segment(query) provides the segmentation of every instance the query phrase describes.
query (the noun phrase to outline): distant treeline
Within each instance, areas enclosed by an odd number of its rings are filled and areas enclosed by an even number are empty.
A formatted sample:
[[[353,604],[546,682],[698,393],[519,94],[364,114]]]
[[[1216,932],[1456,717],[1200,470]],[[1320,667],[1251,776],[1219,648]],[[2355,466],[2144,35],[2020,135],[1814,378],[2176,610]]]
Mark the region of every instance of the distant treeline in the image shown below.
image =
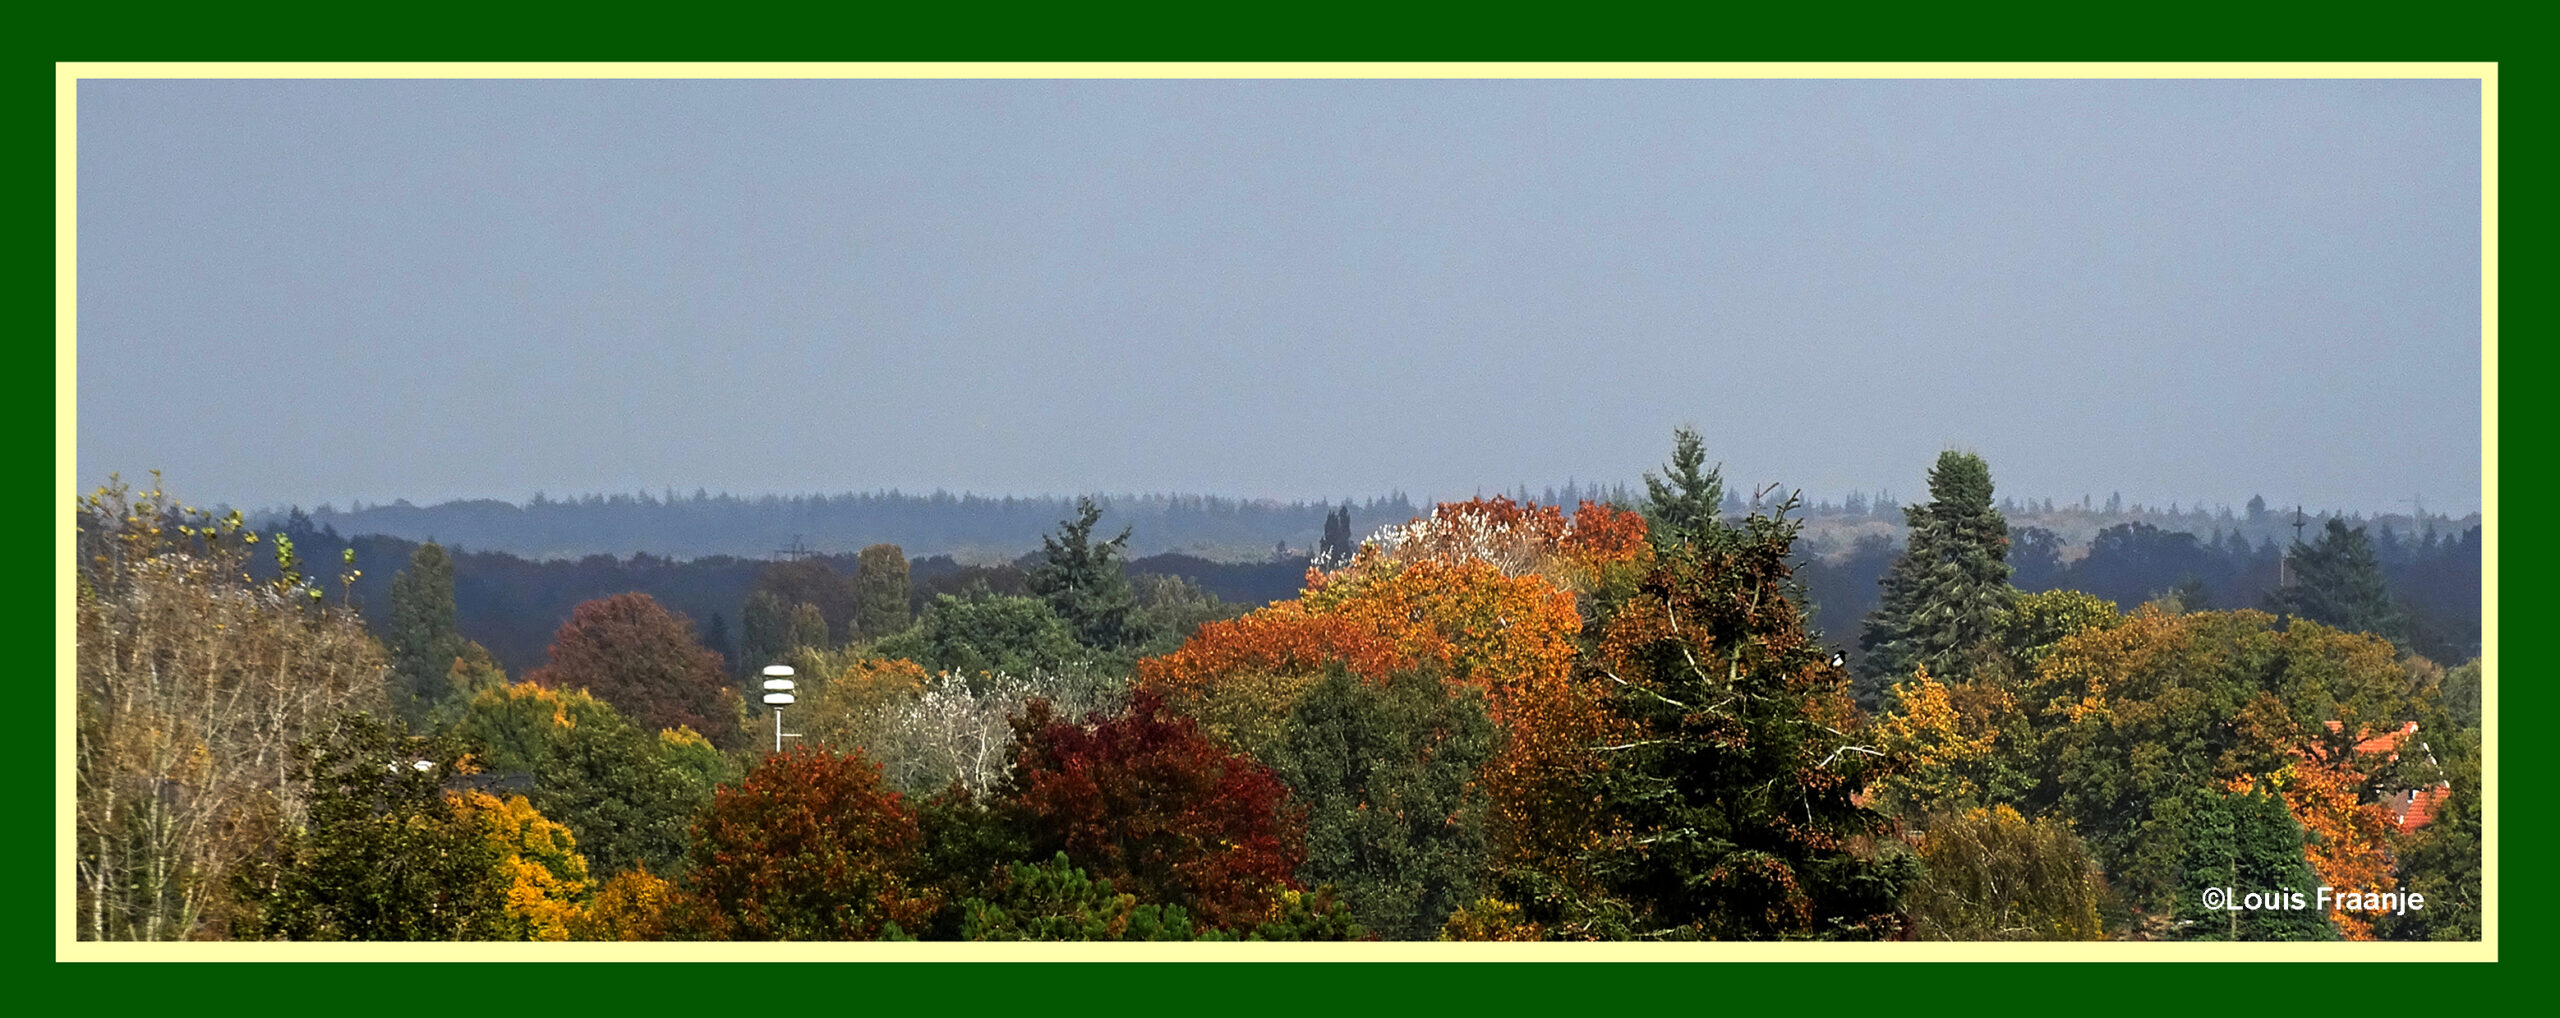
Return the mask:
[[[708,555],[686,559],[650,553],[539,559],[475,548],[439,529],[454,558],[458,626],[515,675],[541,664],[554,631],[581,601],[637,590],[688,617],[723,655],[734,654],[742,604],[773,556]],[[2285,542],[2244,532],[2271,526],[2276,513],[2263,513],[2256,522],[2201,535],[2132,520],[2098,528],[2082,543],[2043,525],[2012,525],[2009,555],[2015,585],[2028,592],[2077,588],[2128,607],[2173,595],[2190,609],[2260,607],[2277,584]],[[2481,638],[2481,527],[2439,531],[2430,517],[2427,529],[2409,534],[2390,520],[2365,524],[2390,591],[2413,621],[2410,646],[2441,662],[2477,656]],[[1852,648],[1862,620],[1878,604],[1878,581],[1901,550],[1898,530],[1872,522],[1862,531],[1834,510],[1825,521],[1846,546],[1823,555],[1820,540],[1806,540],[1796,571],[1814,605],[1814,621],[1828,643]],[[1295,553],[1248,562],[1220,562],[1198,555],[1158,554],[1131,560],[1130,574],[1181,576],[1222,600],[1250,607],[1297,596],[1310,560],[1303,545]],[[390,580],[421,542],[404,536],[368,534],[349,539],[317,515],[296,513],[262,529],[289,535],[304,560],[326,569],[353,548],[357,601],[366,606],[387,605]],[[982,582],[997,593],[1022,594],[1020,561],[967,565],[946,553],[911,559],[914,604]],[[1047,521],[1011,547],[1031,546],[1069,507],[1036,500],[953,500],[949,503]],[[1411,518],[1399,501],[1353,507],[1354,534]],[[1224,501],[1218,511],[1277,524],[1281,509]],[[808,556],[847,576],[854,575],[856,548]],[[1303,506],[1310,520],[1308,545],[1322,528],[1323,506]],[[2087,521],[2029,515],[2030,521],[2087,525]],[[635,532],[632,541],[645,547],[668,544]],[[376,628],[386,625],[386,612],[366,611]]]
[[[2261,608],[2283,580],[2280,572],[2286,546],[2269,537],[2252,543],[2239,528],[2201,536],[2137,521],[2100,528],[2083,546],[2041,526],[2011,526],[2007,558],[2015,587],[2030,593],[2064,589],[2084,591],[2130,609],[2149,601],[2174,598],[2187,610]],[[2475,523],[2458,532],[2441,532],[2431,527],[2410,535],[2387,522],[2364,526],[2389,591],[2409,620],[2408,646],[2438,662],[2465,660],[2481,653],[2482,527]],[[1846,643],[1879,601],[1878,581],[1902,550],[1900,542],[1878,533],[1858,537],[1845,552],[1800,562],[1796,574],[1815,604],[1815,624],[1834,641]]]
[[[692,495],[613,494],[554,500],[538,494],[524,505],[484,498],[419,507],[403,502],[338,509],[325,505],[306,514],[317,524],[348,534],[378,534],[539,559],[646,553],[684,559],[711,557],[768,558],[798,544],[815,552],[851,554],[873,543],[897,544],[914,555],[951,554],[962,560],[1008,559],[1037,543],[1075,511],[1072,497],[1006,497],[888,492],[746,497],[697,491]],[[1271,557],[1276,545],[1309,552],[1334,504],[1173,494],[1100,497],[1105,530],[1132,529],[1131,549],[1141,554],[1171,550],[1219,560]],[[1423,512],[1401,494],[1348,503],[1357,533],[1404,522]]]
[[[638,591],[692,620],[707,645],[728,657],[735,655],[743,605],[770,559],[720,555],[681,560],[650,554],[535,560],[447,545],[453,559],[457,623],[462,635],[483,645],[511,675],[519,676],[544,663],[552,636],[580,602]],[[308,514],[292,514],[268,531],[285,535],[311,575],[326,577],[345,568],[357,573],[352,592],[369,625],[387,639],[391,582],[422,542],[377,533],[348,538]],[[1162,575],[1186,578],[1223,600],[1251,608],[1299,594],[1310,558],[1302,553],[1267,562],[1221,563],[1178,553],[1135,558],[1127,565],[1130,576]],[[1024,594],[1024,564],[1038,555],[990,566],[960,563],[946,554],[911,559],[912,608],[919,610],[939,594],[959,594],[979,582],[997,594]],[[849,578],[856,573],[856,551],[807,557]]]
[[[744,497],[696,490],[693,494],[589,494],[561,500],[538,494],[522,505],[488,498],[420,506],[402,502],[337,508],[326,504],[305,514],[313,523],[346,534],[377,534],[539,560],[642,553],[683,560],[720,556],[768,560],[797,545],[816,553],[849,555],[875,542],[899,545],[912,557],[947,555],[964,562],[1005,562],[1033,548],[1073,512],[1074,499],[887,492]],[[1347,503],[1354,537],[1421,516],[1430,509],[1398,493],[1342,503],[1253,500],[1176,493],[1103,497],[1103,531],[1131,528],[1130,550],[1137,553],[1176,552],[1220,562],[1264,561],[1312,551],[1328,513]],[[2071,500],[2002,498],[1997,506],[2012,525],[2050,530],[2069,548],[2087,547],[2103,529],[2131,522],[2187,533],[2216,546],[2235,533],[2252,544],[2288,544],[2294,538],[2295,509],[2253,497],[2245,507],[2138,503],[2112,495]],[[1880,491],[1805,502],[1802,550],[1837,558],[1868,534],[1901,537],[1903,509],[1892,492]],[[2460,532],[2480,519],[2414,511],[2408,514],[2340,516],[2352,526],[2395,529],[2401,535]],[[1572,484],[1504,493],[1518,500],[1570,508],[1584,499],[1630,505],[1627,487]],[[1742,494],[1727,491],[1722,509],[1736,519],[1750,508]],[[284,527],[289,514],[279,510],[252,521],[263,531]],[[2310,535],[2337,512],[2314,510],[2300,517]]]

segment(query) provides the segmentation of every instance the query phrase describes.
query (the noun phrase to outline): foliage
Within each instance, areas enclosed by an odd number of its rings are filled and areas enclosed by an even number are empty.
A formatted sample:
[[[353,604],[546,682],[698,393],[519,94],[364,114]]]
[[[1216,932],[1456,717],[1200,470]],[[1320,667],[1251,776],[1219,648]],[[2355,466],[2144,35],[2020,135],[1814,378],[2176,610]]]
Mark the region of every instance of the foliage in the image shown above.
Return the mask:
[[[1102,512],[1090,498],[1078,498],[1075,519],[1061,521],[1057,536],[1043,535],[1041,561],[1025,576],[1028,590],[1045,601],[1083,646],[1101,649],[1117,648],[1129,640],[1134,597],[1124,571],[1129,530],[1108,541],[1093,542],[1090,535]]]
[[[1059,720],[1045,701],[1035,701],[1015,725],[1014,767],[1002,785],[1002,797],[1022,809],[1036,853],[1064,852],[1079,865],[1146,900],[1182,905],[1202,922],[1224,929],[1245,929],[1267,918],[1305,856],[1303,817],[1285,804],[1286,789],[1267,767],[1246,756],[1230,752],[1203,735],[1190,719],[1167,714],[1160,698],[1142,691],[1122,714],[1081,725]]]
[[[2360,802],[2357,787],[2364,775],[2345,764],[2302,755],[2267,776],[2240,774],[2225,785],[2234,792],[2265,791],[2278,796],[2303,832],[2305,857],[2320,886],[2367,891],[2389,891],[2396,888],[2388,854],[2388,838],[2394,826],[2391,815],[2378,803]],[[2341,909],[2332,909],[2327,916],[2344,940],[2374,940],[2372,924],[2364,918]]]
[[[681,758],[710,748],[686,728],[653,734],[638,729],[608,708],[582,718],[562,714],[547,732],[542,758],[535,768],[531,803],[576,832],[589,858],[606,874],[644,865],[671,872],[683,862],[690,820],[710,800],[715,784]]]
[[[768,593],[796,613],[798,605],[812,606],[819,617],[813,623],[792,619],[792,646],[823,646],[860,637],[856,621],[858,597],[855,582],[837,571],[827,557],[812,556],[768,563],[758,574],[753,590]]]
[[[739,719],[743,704],[724,676],[718,656],[696,644],[690,623],[668,612],[645,594],[624,594],[580,604],[556,634],[547,665],[527,676],[528,681],[551,688],[585,688],[648,729],[688,727],[726,749],[744,744]]]
[[[1881,602],[1860,637],[1861,699],[1872,701],[1885,683],[1906,676],[1923,664],[1939,674],[1959,674],[1961,653],[1992,636],[2015,594],[2005,556],[2009,529],[1992,502],[1993,487],[1987,464],[1978,456],[1948,450],[1930,472],[1931,501],[1927,506],[1906,508],[1909,535],[1906,550],[1881,581]]]
[[[972,898],[963,904],[964,919],[957,939],[972,941],[1186,941],[1196,939],[1198,931],[1188,914],[1179,905],[1140,904],[1136,895],[1117,891],[1110,879],[1091,879],[1061,851],[1041,865],[1013,864],[992,892],[993,899]]]
[[[1269,762],[1308,814],[1308,858],[1298,872],[1302,883],[1339,887],[1362,925],[1391,939],[1429,940],[1458,906],[1472,899],[1489,851],[1485,829],[1486,795],[1475,774],[1493,752],[1495,732],[1485,713],[1480,689],[1449,685],[1434,673],[1396,672],[1377,683],[1365,682],[1337,664],[1299,699]]]
[[[1156,655],[1174,652],[1207,623],[1237,617],[1246,607],[1223,600],[1194,581],[1180,576],[1149,574],[1131,578],[1136,605],[1132,614],[1130,629],[1137,654]]]
[[[2276,837],[2247,826],[2257,806],[2222,801],[2225,797],[2258,795],[2227,790],[2236,779],[2276,773],[2307,759],[2352,769],[2359,798],[2372,794],[2370,778],[2387,760],[2355,752],[2367,733],[2395,730],[2421,709],[2420,688],[2384,641],[2299,620],[2280,631],[2275,617],[2252,611],[2177,614],[2146,608],[2108,629],[2087,628],[2056,643],[2020,694],[2037,726],[2035,768],[2044,777],[2031,802],[2071,820],[2131,906],[2155,917],[2192,909],[2197,898],[2185,846]],[[2298,860],[2303,854],[2300,825],[2288,814],[2285,821]],[[2283,798],[2259,796],[2283,810]]]
[[[1614,901],[1533,917],[1550,925],[1550,936],[1603,932],[1622,922],[1638,935],[1746,939],[1796,937],[1883,938],[1898,932],[1895,897],[1912,872],[1908,857],[1887,857],[1868,848],[1885,819],[1858,801],[1863,787],[1894,772],[1896,762],[1877,746],[1847,694],[1845,675],[1814,645],[1792,591],[1787,560],[1798,527],[1789,498],[1770,515],[1752,514],[1739,527],[1657,546],[1655,565],[1631,597],[1610,614],[1596,666],[1619,692],[1613,703],[1633,730],[1619,742],[1598,748],[1610,763],[1597,777],[1609,813],[1626,826],[1587,855]]]
[[[860,755],[797,748],[764,758],[738,786],[722,787],[695,825],[684,889],[701,905],[703,934],[713,939],[766,940],[863,940],[879,938],[889,926],[918,927],[934,913],[938,902],[912,888],[905,872],[921,840],[914,812],[881,781],[878,767]]]
[[[1535,942],[1545,939],[1543,926],[1528,919],[1520,906],[1494,897],[1483,897],[1454,911],[1440,932],[1440,940],[1483,942]]]
[[[2086,630],[2112,628],[2125,618],[2115,604],[2074,589],[2022,594],[2015,598],[1996,626],[1997,642],[2011,658],[2029,672],[2064,638]]]
[[[1481,776],[1492,801],[1488,824],[1498,858],[1508,865],[1557,869],[1595,838],[1606,822],[1586,786],[1599,763],[1589,750],[1617,732],[1599,677],[1575,671],[1581,618],[1573,596],[1538,574],[1508,576],[1486,561],[1428,558],[1404,561],[1366,554],[1304,597],[1306,608],[1351,620],[1394,645],[1402,661],[1446,672],[1452,680],[1484,690],[1486,710],[1503,736]]]
[[[1323,886],[1309,890],[1287,889],[1279,894],[1274,917],[1253,927],[1235,939],[1271,942],[1340,942],[1378,939],[1363,926],[1346,904],[1336,897],[1331,887]],[[1217,930],[1203,932],[1202,941],[1230,940],[1230,935]]]
[[[786,626],[786,640],[788,645],[795,648],[825,648],[833,645],[828,635],[828,624],[818,606],[807,602],[800,602],[793,605]]]
[[[464,713],[447,729],[473,749],[476,767],[495,773],[533,773],[543,765],[551,748],[551,734],[554,730],[608,724],[627,725],[618,712],[583,689],[553,689],[526,682],[485,690],[474,699]]]
[[[452,796],[457,810],[477,821],[488,840],[499,849],[498,868],[506,875],[505,914],[497,939],[544,941],[570,940],[572,925],[583,916],[592,885],[586,862],[570,829],[545,817],[524,796],[512,796],[502,801],[481,791]]]
[[[977,590],[964,597],[939,594],[907,632],[874,643],[874,655],[909,659],[931,671],[1030,673],[1035,670],[1057,670],[1081,665],[1097,655],[1077,642],[1068,625],[1046,601],[1035,597],[1008,596]]]
[[[1515,502],[1504,496],[1435,505],[1430,515],[1381,531],[1369,541],[1384,558],[1405,563],[1427,561],[1453,566],[1482,563],[1508,577],[1541,576],[1558,588],[1588,595],[1641,560],[1646,550],[1645,519],[1635,513],[1585,500],[1570,517],[1557,506]],[[1334,575],[1311,570],[1309,590],[1320,590]],[[1367,566],[1356,554],[1345,566]]]
[[[1905,892],[1904,901],[1915,939],[1977,941],[2054,940],[2097,940],[2102,936],[2097,906],[2104,883],[2069,825],[2050,817],[2029,821],[2009,805],[1990,806],[1936,818],[1917,839],[1924,871]]]
[[[431,542],[421,545],[411,557],[409,567],[394,577],[391,590],[388,649],[391,662],[390,694],[398,714],[414,726],[424,721],[435,707],[452,697],[450,679],[455,664],[464,656],[467,643],[457,630],[452,561],[441,546]]]
[[[234,925],[241,939],[344,940],[495,940],[526,928],[520,917],[509,915],[509,894],[518,876],[504,865],[508,849],[459,798],[447,796],[439,782],[460,769],[464,747],[451,738],[417,740],[366,713],[345,715],[294,750],[292,779],[303,788],[304,819],[286,829],[272,858],[243,872],[238,884],[248,911]]]
[[[294,745],[327,728],[337,713],[385,706],[383,652],[345,605],[325,601],[291,569],[263,584],[246,574],[261,540],[235,513],[223,518],[178,504],[156,488],[138,494],[118,480],[81,499],[75,509],[77,560],[74,754],[77,936],[82,939],[169,940],[221,935],[234,875],[291,816],[275,814]]]
[[[903,631],[912,623],[911,608],[910,566],[900,546],[884,543],[871,545],[860,550],[854,581],[857,628],[862,637],[874,640]]]
[[[424,727],[430,729],[448,729],[461,722],[471,711],[481,696],[490,692],[509,688],[511,684],[505,673],[487,650],[477,643],[466,640],[446,672],[442,694],[428,714]]]
[[[587,909],[569,919],[569,939],[583,941],[654,941],[674,939],[670,915],[681,892],[671,882],[642,868],[619,872],[598,886]]]
[[[1959,812],[1985,805],[1987,787],[1995,782],[1985,772],[1995,758],[1999,731],[1986,724],[1987,718],[1960,711],[1949,690],[1923,667],[1912,678],[1893,687],[1891,712],[1878,722],[1876,735],[1881,750],[1901,763],[1895,771],[1879,778],[1871,787],[1879,808],[1893,815],[1910,816]],[[1987,692],[2001,698],[1988,713],[1996,718],[2010,713],[2012,707],[1996,689]]]

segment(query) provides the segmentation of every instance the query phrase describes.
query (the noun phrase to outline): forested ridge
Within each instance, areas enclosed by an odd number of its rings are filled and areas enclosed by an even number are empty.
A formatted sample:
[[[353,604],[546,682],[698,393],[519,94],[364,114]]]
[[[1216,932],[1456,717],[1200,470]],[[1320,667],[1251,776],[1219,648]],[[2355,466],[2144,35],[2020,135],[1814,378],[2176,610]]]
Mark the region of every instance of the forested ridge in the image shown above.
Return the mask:
[[[2244,511],[2025,503],[1998,497],[1989,463],[1959,451],[1938,458],[1925,501],[1862,497],[1809,507],[1785,489],[1731,490],[1686,429],[1641,489],[1325,506],[1185,500],[639,497],[291,512],[253,521],[114,482],[79,503],[77,928],[82,939],[522,940],[929,939],[956,940],[2466,940],[2480,937],[2481,532],[2477,522]],[[470,511],[564,548],[737,548],[736,554],[517,554],[471,547]],[[762,679],[775,664],[797,684],[776,712]]]

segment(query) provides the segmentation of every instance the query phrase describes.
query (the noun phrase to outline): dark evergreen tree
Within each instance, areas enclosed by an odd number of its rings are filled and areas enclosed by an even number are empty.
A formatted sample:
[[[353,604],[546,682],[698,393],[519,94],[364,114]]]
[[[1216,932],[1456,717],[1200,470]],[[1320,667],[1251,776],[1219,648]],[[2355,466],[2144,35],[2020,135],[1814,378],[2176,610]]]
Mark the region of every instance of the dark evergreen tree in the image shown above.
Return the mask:
[[[2183,839],[2181,860],[2186,877],[2177,899],[2180,909],[2170,933],[2180,939],[2223,941],[2324,941],[2340,939],[2336,929],[2313,900],[2320,882],[2303,854],[2305,833],[2279,797],[2264,792],[2236,793],[2198,787],[2176,801],[2184,821],[2174,825]],[[2248,907],[2250,894],[2287,895],[2281,907]],[[2303,908],[2292,908],[2292,893],[2303,896]]]
[[[1606,914],[1583,924],[1594,933],[1707,939],[1886,938],[1899,932],[1897,895],[1917,870],[1910,856],[1851,851],[1850,844],[1882,832],[1887,819],[1859,801],[1859,793],[1894,765],[1868,738],[1847,690],[1847,677],[1811,637],[1788,564],[1798,527],[1791,497],[1764,514],[1754,513],[1716,542],[1684,541],[1658,552],[1655,568],[1623,602],[1608,608],[1597,682],[1615,690],[1613,703],[1631,729],[1619,744],[1594,748],[1608,758],[1596,791],[1629,833],[1590,852],[1588,864],[1624,910],[1624,930],[1609,930]]]
[[[750,676],[758,674],[763,667],[780,662],[793,648],[791,633],[791,607],[771,591],[758,589],[749,594],[742,609],[742,630],[739,652],[734,664],[738,673]]]
[[[2250,522],[2261,522],[2265,517],[2268,506],[2262,496],[2254,494],[2246,505],[2247,517]]]
[[[1675,449],[1661,479],[1649,472],[1644,477],[1648,497],[1642,509],[1649,535],[1657,547],[1673,547],[1684,541],[1705,537],[1720,530],[1719,516],[1726,498],[1719,468],[1704,468],[1703,440],[1697,431],[1683,426],[1674,430]]]
[[[1025,576],[1028,590],[1045,601],[1068,625],[1079,643],[1098,649],[1114,649],[1124,644],[1135,598],[1124,571],[1125,547],[1131,532],[1125,528],[1115,539],[1097,543],[1090,538],[1102,511],[1090,498],[1079,498],[1076,519],[1062,521],[1057,536],[1043,535],[1042,561]]]
[[[1905,553],[1882,578],[1880,602],[1860,638],[1860,700],[1875,703],[1883,690],[1924,664],[1934,673],[1954,679],[1959,656],[1977,642],[1991,637],[2016,593],[2006,558],[2009,529],[1992,504],[1993,483],[1986,463],[1975,454],[1947,451],[1930,472],[1931,503],[1905,510],[1909,534]]]
[[[883,543],[865,547],[859,554],[854,582],[858,627],[864,638],[874,640],[905,631],[912,622],[910,566],[900,546]]]
[[[2375,551],[2363,528],[2352,528],[2334,516],[2327,521],[2322,536],[2310,544],[2296,544],[2288,554],[2289,584],[2267,596],[2268,611],[2308,619],[2342,630],[2377,634],[2405,646],[2407,639],[2406,619],[2390,597]]]
[[[419,727],[436,706],[451,697],[449,674],[464,651],[466,642],[457,629],[453,561],[437,543],[422,544],[411,556],[409,566],[392,580],[389,652],[392,667],[390,694],[399,716],[412,727]]]
[[[1347,502],[1336,510],[1327,514],[1318,553],[1319,564],[1330,566],[1337,566],[1349,562],[1357,547],[1353,539],[1350,518],[1351,505]]]
[[[1492,752],[1495,734],[1476,689],[1454,692],[1441,677],[1423,672],[1398,672],[1375,684],[1356,678],[1338,664],[1298,701],[1270,761],[1295,800],[1308,808],[1307,859],[1298,872],[1303,884],[1336,886],[1361,924],[1391,940],[1433,940],[1452,911],[1473,900],[1489,849],[1485,826],[1486,795],[1476,773]]]
[[[724,615],[715,611],[710,616],[705,629],[704,640],[706,647],[722,657],[724,666],[734,669],[736,660],[733,645],[733,639]]]

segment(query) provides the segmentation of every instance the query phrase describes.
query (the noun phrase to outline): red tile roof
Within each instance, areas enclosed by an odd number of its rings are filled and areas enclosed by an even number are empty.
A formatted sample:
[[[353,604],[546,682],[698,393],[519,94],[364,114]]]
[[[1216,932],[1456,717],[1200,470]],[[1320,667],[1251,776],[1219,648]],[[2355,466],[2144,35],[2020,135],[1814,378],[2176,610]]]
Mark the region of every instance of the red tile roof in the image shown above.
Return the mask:
[[[2397,828],[2404,832],[2426,825],[2450,793],[2449,783],[2440,781],[2432,788],[2401,790],[2387,795],[2382,803],[2392,812]],[[2396,761],[2403,744],[2418,731],[2418,723],[2410,720],[2397,729],[2365,737],[2353,747],[2358,754],[2388,754],[2388,760]],[[2325,723],[2328,730],[2334,732],[2342,731],[2342,722],[2333,719]],[[2418,745],[2420,752],[2428,752],[2426,745],[2422,741]]]

